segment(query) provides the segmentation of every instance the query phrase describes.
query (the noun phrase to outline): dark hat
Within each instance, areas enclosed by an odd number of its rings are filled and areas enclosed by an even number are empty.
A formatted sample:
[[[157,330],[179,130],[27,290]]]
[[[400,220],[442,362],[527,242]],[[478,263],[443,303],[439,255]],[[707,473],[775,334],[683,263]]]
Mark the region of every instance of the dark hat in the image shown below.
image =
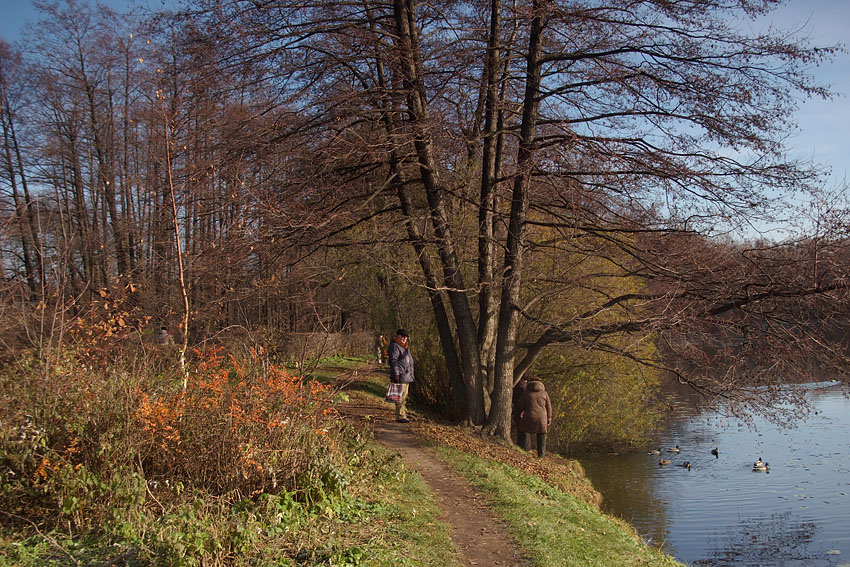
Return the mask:
[[[408,337],[409,336],[407,331],[405,329],[401,328],[396,331],[396,336]]]

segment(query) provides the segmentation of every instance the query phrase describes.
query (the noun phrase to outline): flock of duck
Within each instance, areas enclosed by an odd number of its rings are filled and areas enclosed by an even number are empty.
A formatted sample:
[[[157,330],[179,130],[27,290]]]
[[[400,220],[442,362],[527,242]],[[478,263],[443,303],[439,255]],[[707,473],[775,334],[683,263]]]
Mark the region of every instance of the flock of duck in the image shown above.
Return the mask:
[[[769,463],[763,461],[761,457],[753,463],[752,470],[755,472],[769,472]],[[663,457],[659,459],[658,464],[661,466],[671,465],[673,459],[664,459]],[[668,449],[669,453],[677,454],[681,453],[681,449],[677,444],[676,446]],[[685,461],[677,464],[679,466],[690,470],[691,466],[690,461]],[[655,455],[662,455],[661,448],[655,450],[651,450],[648,454]],[[713,456],[719,457],[719,453],[718,448],[715,448],[710,451]]]

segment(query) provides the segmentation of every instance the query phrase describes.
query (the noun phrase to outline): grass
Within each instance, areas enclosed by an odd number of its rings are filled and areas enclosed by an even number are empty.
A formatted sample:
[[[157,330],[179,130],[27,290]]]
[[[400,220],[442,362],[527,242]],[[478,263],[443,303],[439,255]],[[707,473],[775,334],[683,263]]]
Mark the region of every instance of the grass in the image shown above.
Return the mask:
[[[504,464],[442,446],[434,447],[437,456],[464,476],[486,497],[496,513],[503,519],[521,551],[538,567],[600,566],[611,567],[666,566],[682,566],[679,562],[644,543],[628,524],[604,515],[596,508],[543,482],[540,478]]]
[[[12,401],[0,414],[0,470],[5,476],[0,489],[0,567],[28,567],[86,565],[197,567],[459,567],[457,554],[432,492],[418,473],[407,468],[397,454],[371,441],[360,427],[347,425],[306,397],[300,414],[292,403],[268,398],[275,390],[250,390],[256,382],[251,365],[224,362],[208,367],[193,396],[178,398],[190,419],[175,418],[168,422],[167,392],[157,380],[142,374],[116,375],[108,380],[78,373],[53,376],[56,387],[43,390],[53,405],[38,406],[32,388],[25,388],[18,374],[0,372],[0,394]],[[494,511],[504,519],[523,554],[539,567],[578,565],[680,565],[642,542],[626,524],[612,520],[584,501],[567,494],[586,495],[588,488],[580,472],[559,473],[563,483],[542,481],[547,472],[506,465],[494,455],[484,459],[472,444],[466,450],[450,449],[448,437],[471,439],[458,428],[445,426],[444,436],[434,451],[489,496]],[[224,475],[250,456],[262,460],[266,472],[282,454],[290,454],[301,467],[288,486],[274,489],[260,476]],[[364,358],[340,357],[325,361],[311,376],[328,385],[342,383],[366,365]],[[259,415],[234,430],[215,404],[215,393],[226,396],[231,414],[249,416],[248,410],[265,410],[267,405],[247,403],[266,400],[285,414]],[[387,385],[384,375],[376,371],[349,385],[353,396],[382,399]],[[161,428],[148,431],[138,425],[139,397],[146,387],[151,390],[149,423]],[[214,455],[219,463],[232,452],[232,461],[210,469],[191,466]],[[36,417],[32,424],[23,419],[24,411],[33,406],[55,408],[52,413],[29,412]],[[263,434],[265,424],[276,417],[290,429]],[[176,451],[169,449],[171,431],[181,433]],[[246,443],[234,437],[240,431],[253,431]],[[196,477],[218,474],[219,485]],[[417,427],[437,426],[428,420],[417,420]],[[288,381],[273,386],[286,395]]]
[[[198,492],[186,493],[155,515],[149,506],[135,511],[146,516],[135,523],[147,533],[138,538],[138,529],[126,539],[94,533],[67,535],[58,530],[35,533],[22,529],[0,531],[0,567],[41,567],[75,565],[120,565],[129,567],[168,566],[250,566],[409,567],[459,567],[447,524],[438,521],[440,510],[422,477],[406,468],[397,455],[372,442],[350,456],[350,483],[341,498],[324,500],[321,504],[300,502],[286,494],[266,495],[230,504]]]
[[[370,543],[368,561],[361,564],[376,567],[412,567],[417,566],[440,567],[460,567],[455,549],[450,537],[450,526],[439,520],[440,510],[429,488],[420,475],[404,466],[397,454],[392,454],[394,474],[377,481],[371,488],[380,504],[381,512],[372,519],[376,535]],[[389,455],[390,451],[383,448],[374,448],[377,452]]]

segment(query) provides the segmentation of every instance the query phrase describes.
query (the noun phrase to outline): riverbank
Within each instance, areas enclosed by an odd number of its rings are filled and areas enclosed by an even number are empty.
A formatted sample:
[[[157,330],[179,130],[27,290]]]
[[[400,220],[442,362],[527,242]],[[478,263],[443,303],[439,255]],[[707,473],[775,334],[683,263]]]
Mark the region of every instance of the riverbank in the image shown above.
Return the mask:
[[[338,359],[315,370],[306,389],[283,369],[269,369],[260,363],[214,358],[199,368],[182,396],[178,386],[167,392],[161,377],[122,374],[48,377],[66,389],[43,389],[36,400],[19,375],[2,376],[0,391],[11,403],[1,421],[0,567],[97,567],[278,567],[282,566],[373,567],[458,567],[462,565],[513,565],[521,567],[679,565],[673,559],[646,545],[628,525],[598,512],[598,497],[575,462],[551,456],[544,459],[417,413],[413,424],[395,424],[392,407],[383,402],[384,373],[357,359]],[[55,393],[58,406],[53,414],[23,411]],[[288,466],[298,466],[299,475],[283,478]],[[454,490],[469,494],[459,499]]]
[[[349,386],[353,398],[340,409],[349,420],[369,424],[377,432],[376,439],[405,456],[409,444],[425,450],[416,453],[414,469],[433,467],[433,463],[421,461],[432,458],[441,464],[442,476],[432,480],[426,472],[425,479],[433,495],[449,490],[449,485],[459,482],[469,484],[480,502],[470,504],[456,496],[441,499],[451,502],[450,534],[478,533],[484,539],[492,529],[505,529],[509,541],[489,539],[488,546],[503,546],[504,557],[519,555],[522,563],[493,563],[485,557],[463,557],[462,565],[526,565],[532,567],[547,567],[577,565],[621,566],[654,565],[682,565],[660,551],[645,544],[630,525],[600,512],[601,495],[591,486],[578,462],[552,455],[540,460],[533,454],[476,434],[472,430],[449,425],[432,416],[419,413],[411,424],[396,424],[392,419],[392,406],[380,400],[385,380],[383,373],[366,372]],[[495,515],[496,525],[480,527],[480,522],[469,522],[471,517]],[[469,542],[455,543],[462,556],[470,546]],[[385,433],[389,429],[395,432],[394,441],[388,441]]]

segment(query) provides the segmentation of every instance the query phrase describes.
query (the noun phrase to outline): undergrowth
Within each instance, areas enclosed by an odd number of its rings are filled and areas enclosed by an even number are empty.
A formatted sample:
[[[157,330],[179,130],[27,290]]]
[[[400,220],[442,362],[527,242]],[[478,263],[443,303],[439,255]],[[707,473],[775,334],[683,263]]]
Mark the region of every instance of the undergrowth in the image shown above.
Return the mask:
[[[131,313],[122,312],[117,304],[105,302],[109,308],[77,319],[63,347],[17,359],[0,371],[0,504],[0,565],[21,567],[83,565],[203,567],[325,565],[329,566],[452,565],[449,559],[427,550],[437,547],[452,553],[446,530],[436,519],[438,511],[420,477],[405,470],[398,457],[374,445],[369,434],[341,421],[334,407],[339,394],[329,385],[296,376],[251,350],[215,348],[194,353],[185,382],[178,366],[161,361],[175,356],[174,348],[156,348],[137,340]],[[404,546],[396,530],[417,532],[425,544]]]

